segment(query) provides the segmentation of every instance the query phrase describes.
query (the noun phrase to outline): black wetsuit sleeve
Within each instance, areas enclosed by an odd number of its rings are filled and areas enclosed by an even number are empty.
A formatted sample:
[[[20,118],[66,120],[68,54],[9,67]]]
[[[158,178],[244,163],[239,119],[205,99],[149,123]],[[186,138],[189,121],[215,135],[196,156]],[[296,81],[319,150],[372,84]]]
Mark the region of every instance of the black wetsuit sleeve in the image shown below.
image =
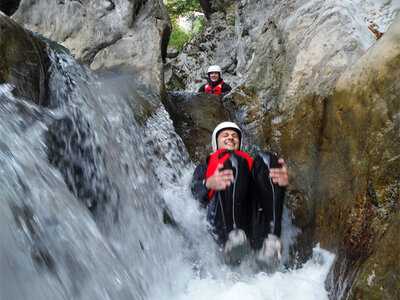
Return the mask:
[[[197,166],[193,174],[191,186],[191,189],[194,196],[204,204],[204,203],[208,203],[208,194],[209,190],[205,187],[204,182],[206,178],[206,174],[208,165],[206,164],[202,164],[198,166]]]
[[[221,89],[223,93],[228,92],[232,90],[232,87],[228,84],[224,82],[224,84],[223,84]]]
[[[199,88],[198,92],[205,92],[205,84],[204,84]]]

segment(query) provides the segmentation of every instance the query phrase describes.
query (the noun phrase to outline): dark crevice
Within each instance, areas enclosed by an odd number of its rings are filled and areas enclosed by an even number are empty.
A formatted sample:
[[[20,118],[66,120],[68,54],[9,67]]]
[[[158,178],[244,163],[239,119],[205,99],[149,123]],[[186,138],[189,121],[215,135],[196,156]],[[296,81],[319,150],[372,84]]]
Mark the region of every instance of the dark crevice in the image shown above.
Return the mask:
[[[171,31],[171,26],[168,25],[170,24],[165,24],[163,29],[161,41],[161,51],[162,59],[164,63],[166,62],[167,54],[168,43],[169,43]]]
[[[142,0],[144,1],[139,1],[135,10],[134,14],[135,18],[138,16],[142,8],[146,2],[146,0]]]
[[[106,10],[114,10],[115,9],[115,5],[113,1],[109,0],[108,0],[109,4],[106,8]]]
[[[3,12],[8,16],[12,16],[18,9],[20,4],[20,0],[1,0],[0,3],[0,10]]]
[[[207,19],[209,19],[211,15],[213,12],[211,5],[209,1],[210,0],[199,0],[199,2],[203,10],[204,14]]]
[[[108,47],[111,45],[115,44],[116,42],[122,38],[122,35],[118,35],[117,37],[112,40],[111,41],[102,43],[98,45],[94,48],[87,48],[83,49],[83,53],[87,52],[87,54],[83,57],[82,62],[89,65],[92,63],[95,57],[99,52]]]

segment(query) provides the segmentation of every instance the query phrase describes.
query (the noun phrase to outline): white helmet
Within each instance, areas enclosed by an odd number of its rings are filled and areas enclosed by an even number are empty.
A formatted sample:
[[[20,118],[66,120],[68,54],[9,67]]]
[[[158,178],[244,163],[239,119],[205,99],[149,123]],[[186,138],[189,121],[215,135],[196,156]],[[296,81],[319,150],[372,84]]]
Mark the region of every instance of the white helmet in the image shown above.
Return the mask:
[[[208,73],[215,72],[219,72],[220,76],[222,73],[221,68],[217,65],[211,65],[213,66],[209,66],[207,73],[210,74]]]
[[[223,122],[216,126],[216,127],[213,132],[212,137],[212,148],[214,152],[217,151],[217,139],[219,134],[222,130],[229,129],[235,130],[238,133],[239,137],[239,149],[240,149],[242,138],[242,132],[238,126],[235,123],[231,122]]]

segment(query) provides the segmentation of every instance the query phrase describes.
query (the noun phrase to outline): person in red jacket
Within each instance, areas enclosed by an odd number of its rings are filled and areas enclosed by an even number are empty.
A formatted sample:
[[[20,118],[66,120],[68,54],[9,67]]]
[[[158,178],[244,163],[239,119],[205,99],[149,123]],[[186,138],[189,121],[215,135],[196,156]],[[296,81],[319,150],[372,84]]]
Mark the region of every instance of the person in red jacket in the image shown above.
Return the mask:
[[[258,250],[258,260],[265,263],[271,267],[275,267],[279,264],[281,256],[281,244],[280,240],[282,212],[285,193],[285,187],[290,183],[290,176],[284,160],[269,152],[261,152],[252,160],[249,155],[240,150],[242,142],[242,132],[236,124],[231,122],[223,122],[214,129],[212,136],[212,147],[214,152],[207,158],[207,163],[197,166],[194,172],[191,186],[194,196],[207,206],[207,219],[212,226],[218,240],[224,246],[225,262],[234,264],[239,263],[243,256],[251,248]]]
[[[216,65],[213,65],[208,68],[208,76],[207,83],[204,84],[199,88],[198,92],[206,92],[212,94],[219,94],[228,92],[232,89],[230,85],[224,82],[222,78],[222,72],[220,67]]]

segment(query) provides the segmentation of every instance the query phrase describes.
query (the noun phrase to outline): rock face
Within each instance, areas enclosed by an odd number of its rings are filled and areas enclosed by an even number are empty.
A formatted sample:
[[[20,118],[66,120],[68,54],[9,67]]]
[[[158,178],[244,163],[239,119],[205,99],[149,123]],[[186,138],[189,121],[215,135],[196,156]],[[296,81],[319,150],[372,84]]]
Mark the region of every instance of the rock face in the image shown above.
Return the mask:
[[[8,17],[0,12],[0,83],[10,83],[13,87],[12,91],[14,95],[34,102],[37,104],[45,106],[49,105],[48,88],[48,78],[49,60],[46,50],[46,44],[39,39],[33,36],[30,32],[26,31]]]
[[[178,89],[193,92],[197,91],[200,83],[204,82],[206,75],[205,73],[209,65],[216,64],[221,66],[223,73],[223,78],[233,86],[240,80],[242,75],[246,73],[251,65],[258,40],[262,32],[266,16],[270,15],[271,8],[277,6],[277,1],[236,1],[207,1],[200,1],[208,20],[204,29],[184,46],[180,55],[173,60],[169,60],[169,66],[168,70],[172,68],[172,77],[176,78],[180,83],[180,85],[173,84],[169,80],[165,80],[170,89]]]
[[[214,13],[218,11],[226,11],[226,7],[231,6],[229,5],[233,4],[234,0],[199,0],[199,2],[202,8],[205,15],[206,15],[207,19]]]
[[[208,155],[212,152],[211,141],[211,135],[216,125],[222,120],[226,121],[230,119],[228,112],[222,107],[222,95],[212,95],[204,93],[182,93],[177,92],[169,94],[164,104],[174,123],[174,127],[177,133],[182,139],[188,151],[190,157],[195,163],[205,162]]]
[[[240,124],[244,130],[251,152],[259,149],[275,151],[285,158],[293,176],[288,202],[296,225],[302,229],[297,246],[301,258],[305,258],[309,249],[317,242],[338,255],[327,285],[333,299],[399,299],[399,293],[399,209],[399,126],[400,29],[399,17],[377,43],[376,36],[365,22],[362,7],[348,1],[299,0],[295,1],[257,1],[241,0],[225,7],[227,12],[214,12],[220,1],[201,1],[210,7],[208,24],[202,32],[186,45],[179,56],[169,61],[174,85],[189,91],[196,91],[205,78],[205,73],[209,64],[219,64],[224,72],[223,78],[234,87],[233,91],[222,99],[204,94],[186,95],[172,92],[173,99],[163,99],[176,127],[194,160],[202,160],[209,149],[199,149],[198,145],[208,145],[212,130],[217,123],[230,117]],[[75,56],[95,69],[136,73],[139,80],[162,91],[162,58],[166,58],[166,46],[170,30],[161,1],[111,1],[23,0],[13,18],[23,25],[67,46]],[[12,45],[1,43],[1,71],[0,80],[12,83],[23,62],[32,62],[33,68],[27,70],[27,89],[32,87],[36,94],[32,99],[46,99],[43,85],[47,63],[42,58],[43,48],[23,30],[16,28],[6,17],[2,16],[0,38],[10,40]],[[6,56],[14,46],[19,56]],[[391,0],[382,10],[394,4]]]
[[[137,79],[161,92],[163,91],[163,61],[166,57],[167,46],[171,29],[170,20],[161,0],[152,0],[148,1],[140,0],[120,0],[116,1],[106,0],[97,1],[93,0],[74,1],[64,0],[60,1],[42,0],[22,0],[17,11],[12,17],[20,25],[55,41],[68,48],[77,59],[96,70],[137,74]]]
[[[294,178],[289,197],[289,204],[295,217],[294,222],[304,231],[299,240],[299,246],[321,242],[321,246],[336,252],[338,256],[329,286],[332,298],[379,299],[384,298],[395,299],[400,289],[393,284],[399,280],[399,273],[389,266],[398,266],[399,243],[393,249],[393,231],[398,230],[397,211],[399,199],[398,189],[399,175],[399,89],[399,28],[394,24],[371,51],[365,52],[375,41],[375,37],[357,21],[357,14],[351,6],[336,7],[332,2],[328,3],[316,1],[283,11],[278,6],[263,27],[246,81],[227,97],[225,104],[248,131],[257,147],[274,150],[286,157]],[[343,23],[352,24],[352,32],[337,25]],[[382,253],[386,253],[388,261],[382,259]],[[376,280],[371,282],[371,273]]]
[[[400,165],[399,155],[400,151],[400,80],[400,15],[380,40],[347,71],[341,76],[332,96],[325,98],[324,121],[321,133],[321,147],[319,153],[319,176],[318,189],[319,200],[317,214],[317,235],[324,245],[331,247],[339,247],[345,251],[339,253],[338,261],[347,261],[352,268],[337,264],[335,270],[336,282],[341,281],[348,270],[348,277],[355,281],[353,299],[400,299],[400,290],[398,284],[400,280],[400,244],[397,235],[400,229],[399,199]],[[340,226],[332,229],[332,220]],[[336,289],[341,292],[337,284]]]
[[[172,74],[181,84],[181,90],[196,92],[199,88],[206,80],[208,66],[216,64],[220,66],[223,72],[222,78],[229,83],[234,78],[236,63],[236,52],[234,48],[235,33],[233,24],[229,25],[225,15],[222,13],[215,13],[207,23],[201,34],[197,35],[184,46],[181,53],[178,57],[168,61],[172,69]],[[166,82],[167,85],[177,86],[170,84],[173,82]]]
[[[393,233],[399,230],[399,121],[399,35],[398,20],[378,41],[365,19],[374,22],[373,16],[379,21],[378,13],[366,14],[365,7],[345,1],[235,1],[235,32],[224,37],[230,39],[223,48],[234,54],[230,64],[223,64],[224,52],[219,49],[220,37],[228,31],[227,15],[212,14],[204,31],[188,43],[176,60],[171,62],[173,71],[181,81],[181,88],[193,92],[200,83],[205,57],[214,63],[219,63],[225,72],[224,77],[232,79],[234,90],[223,99],[224,106],[246,132],[246,138],[253,146],[250,152],[260,149],[274,151],[285,157],[293,176],[293,181],[290,187],[288,203],[292,211],[294,223],[302,229],[297,248],[302,259],[306,257],[311,246],[320,241],[322,246],[336,253],[337,259],[327,285],[333,299],[351,298],[358,299],[398,299],[399,263],[400,244]],[[378,12],[395,6],[388,15],[393,19],[397,3],[389,2],[387,6],[379,7]],[[215,47],[210,47],[214,41],[218,41]],[[205,38],[213,30],[213,34]]]

